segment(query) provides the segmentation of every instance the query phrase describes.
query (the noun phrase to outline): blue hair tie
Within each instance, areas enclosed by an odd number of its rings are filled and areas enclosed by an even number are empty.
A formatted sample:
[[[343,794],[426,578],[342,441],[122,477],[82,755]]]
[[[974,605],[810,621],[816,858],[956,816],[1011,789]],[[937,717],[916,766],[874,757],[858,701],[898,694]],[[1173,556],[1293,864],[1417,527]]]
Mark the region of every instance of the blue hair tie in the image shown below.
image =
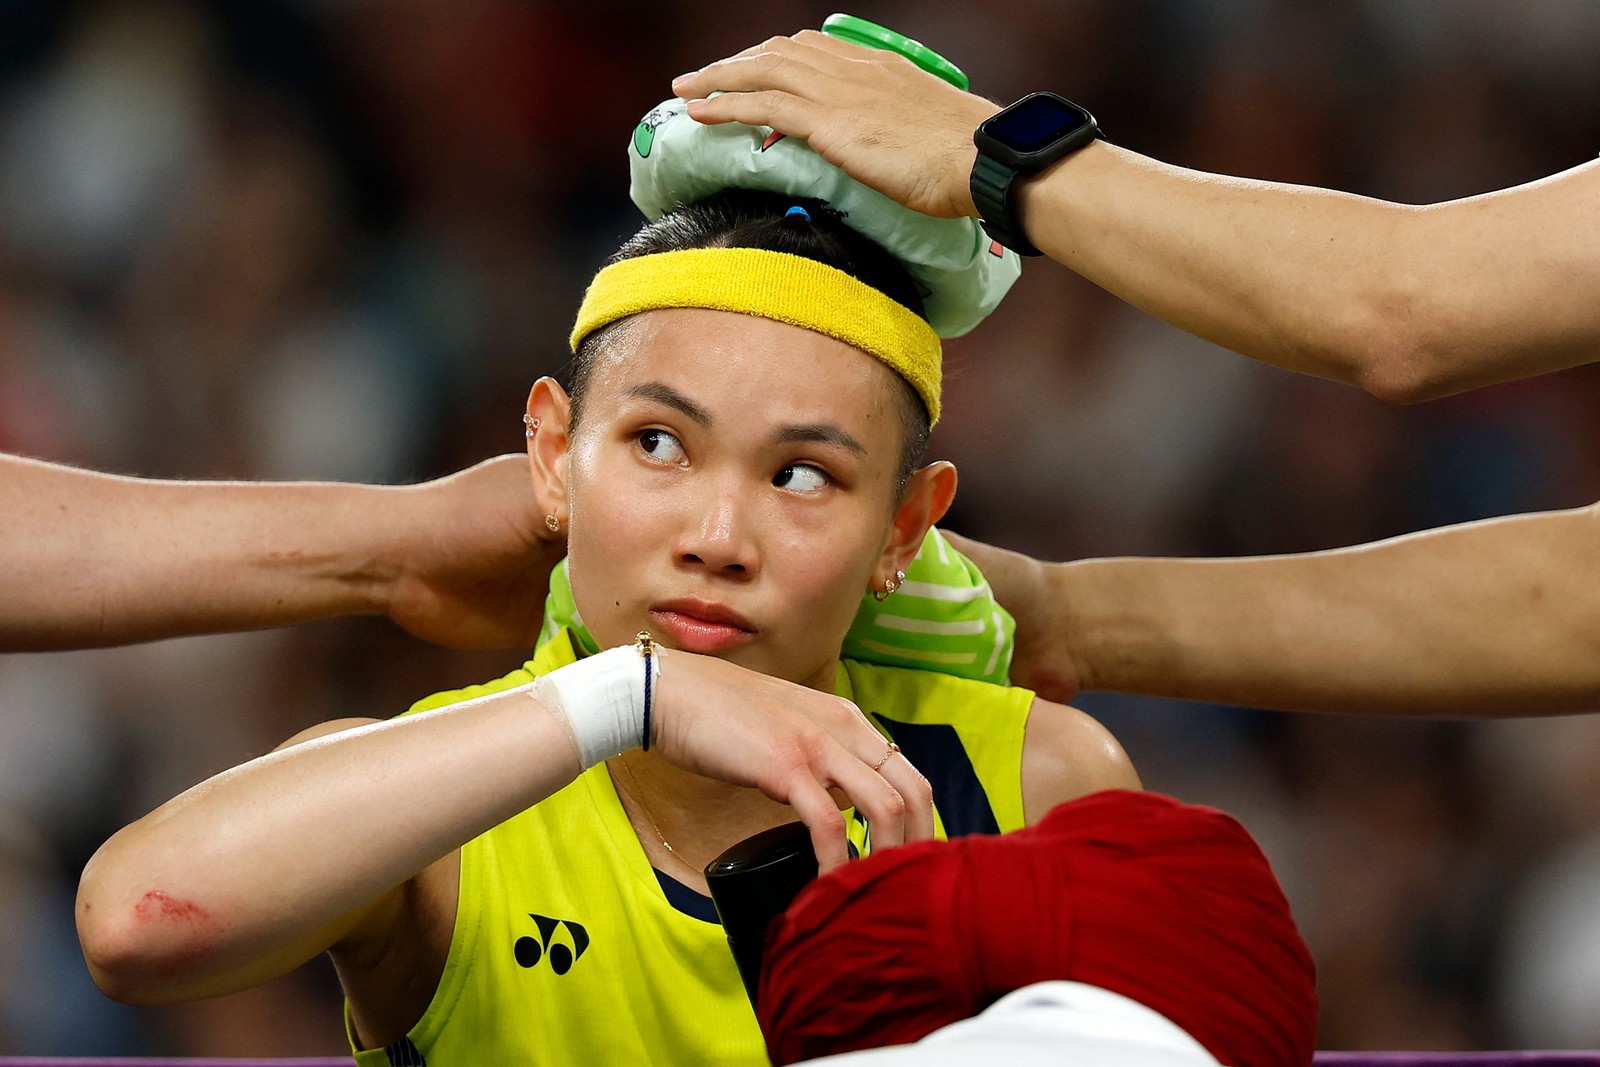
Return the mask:
[[[796,205],[790,207],[786,212],[784,217],[787,218],[797,215],[802,216],[807,222],[811,221],[811,217],[808,211],[802,206]]]

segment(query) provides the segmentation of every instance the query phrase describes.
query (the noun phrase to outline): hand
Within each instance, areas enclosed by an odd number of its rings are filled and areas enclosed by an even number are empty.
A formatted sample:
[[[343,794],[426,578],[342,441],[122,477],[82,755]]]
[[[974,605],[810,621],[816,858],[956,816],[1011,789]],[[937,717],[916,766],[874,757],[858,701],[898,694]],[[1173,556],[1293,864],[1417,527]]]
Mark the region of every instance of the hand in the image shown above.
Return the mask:
[[[409,507],[395,523],[404,532],[385,602],[390,618],[414,635],[452,648],[532,647],[538,636],[551,569],[565,554],[565,538],[546,529],[532,489],[526,456],[509,455],[485,461],[449,477],[396,490]]]
[[[888,743],[852,702],[713,658],[673,649],[664,653],[654,695],[653,744],[665,759],[687,770],[734,784],[757,788],[777,802],[791,805],[810,831],[821,874],[847,862],[846,825],[830,789],[838,789],[870,822],[876,848],[932,838],[934,827],[929,783],[902,754],[894,754],[878,765],[888,751]]]
[[[923,214],[949,218],[977,215],[968,186],[976,152],[972,137],[977,125],[1000,109],[992,102],[957,89],[896,53],[854,45],[809,29],[791,37],[778,37],[674,80],[673,92],[691,101],[687,113],[702,123],[736,122],[769,126],[784,134],[806,139],[814,150],[855,179]]]
[[[976,563],[989,582],[998,601],[1017,621],[1011,678],[1014,684],[1033,690],[1044,699],[1063,704],[1070,703],[1081,687],[1081,671],[1073,653],[1073,637],[1067,624],[1065,606],[1053,592],[1048,565],[1028,556],[977,542],[942,529],[952,545]]]

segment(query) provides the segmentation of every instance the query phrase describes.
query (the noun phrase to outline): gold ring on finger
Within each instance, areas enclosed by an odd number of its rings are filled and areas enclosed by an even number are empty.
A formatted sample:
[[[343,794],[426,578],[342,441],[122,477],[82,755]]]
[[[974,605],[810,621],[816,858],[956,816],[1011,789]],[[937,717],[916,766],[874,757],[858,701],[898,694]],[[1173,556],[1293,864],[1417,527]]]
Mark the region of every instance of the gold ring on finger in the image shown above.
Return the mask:
[[[883,756],[873,765],[872,770],[876,772],[880,770],[894,755],[900,752],[899,746],[895,743],[891,741],[888,745],[887,749]]]

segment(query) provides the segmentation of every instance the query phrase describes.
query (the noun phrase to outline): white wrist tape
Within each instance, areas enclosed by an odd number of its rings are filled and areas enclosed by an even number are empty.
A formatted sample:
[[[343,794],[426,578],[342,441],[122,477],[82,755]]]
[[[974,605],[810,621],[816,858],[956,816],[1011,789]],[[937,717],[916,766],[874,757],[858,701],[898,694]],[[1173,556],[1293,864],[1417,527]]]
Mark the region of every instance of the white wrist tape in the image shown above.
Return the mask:
[[[576,742],[584,770],[641,744],[645,709],[645,671],[650,670],[652,689],[660,671],[660,653],[645,658],[633,644],[604,651],[545,674],[533,682],[529,694],[564,717]]]

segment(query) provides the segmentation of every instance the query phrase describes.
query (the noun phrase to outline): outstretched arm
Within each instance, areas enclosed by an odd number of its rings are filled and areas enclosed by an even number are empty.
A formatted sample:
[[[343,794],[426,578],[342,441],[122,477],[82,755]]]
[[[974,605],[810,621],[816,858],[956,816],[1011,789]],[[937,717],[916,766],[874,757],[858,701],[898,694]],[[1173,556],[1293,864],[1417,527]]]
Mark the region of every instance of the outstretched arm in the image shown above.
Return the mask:
[[[1382,399],[1409,402],[1590,362],[1600,344],[1600,161],[1516,188],[1439,205],[1412,207],[1320,189],[1206,174],[1171,166],[1101,141],[1068,156],[1022,188],[1021,213],[1027,234],[1042,251],[1113,293],[1175,325],[1263,362],[1360,386]],[[675,80],[674,91],[693,100],[688,113],[702,121],[755,123],[808,139],[813,148],[854,177],[915,209],[946,218],[976,214],[967,185],[976,154],[971,132],[997,105],[956,89],[900,57],[809,32],[775,39]]]
[[[1528,716],[1600,709],[1600,510],[1597,506],[1488,520],[1414,534],[1364,546],[1298,555],[1218,560],[1111,559],[1049,564],[955,537],[950,540],[982,566],[1001,601],[1018,618],[1016,677],[1058,700],[1084,689],[1103,689],[1271,708],[1407,715]]]
[[[79,936],[96,983],[119,1000],[163,1002],[213,995],[252,986],[336,945],[357,959],[383,958],[385,947],[410,944],[395,929],[424,915],[454,914],[445,901],[418,897],[439,891],[437,863],[466,841],[570,783],[581,769],[580,752],[600,747],[608,754],[638,745],[639,720],[613,745],[619,720],[614,673],[611,682],[562,691],[554,699],[543,681],[457,705],[381,723],[339,722],[307,733],[295,743],[203,782],[114,835],[84,869],[77,906]],[[930,787],[904,758],[882,763],[885,741],[852,703],[708,657],[667,652],[656,685],[652,737],[662,758],[695,773],[759,790],[792,808],[811,830],[822,871],[846,860],[845,823],[829,790],[836,789],[871,818],[876,837],[889,844],[933,835]],[[551,672],[549,680],[618,653],[628,679],[644,667],[629,648]],[[414,974],[398,974],[393,996],[415,993]]]
[[[402,487],[311,483],[268,484],[158,481],[108,475],[11,456],[0,456],[0,651],[37,651],[110,645],[202,632],[276,626],[336,615],[386,613],[417,636],[459,647],[530,646],[538,633],[549,570],[566,550],[547,536],[535,505],[525,456],[505,456],[437,481]]]

